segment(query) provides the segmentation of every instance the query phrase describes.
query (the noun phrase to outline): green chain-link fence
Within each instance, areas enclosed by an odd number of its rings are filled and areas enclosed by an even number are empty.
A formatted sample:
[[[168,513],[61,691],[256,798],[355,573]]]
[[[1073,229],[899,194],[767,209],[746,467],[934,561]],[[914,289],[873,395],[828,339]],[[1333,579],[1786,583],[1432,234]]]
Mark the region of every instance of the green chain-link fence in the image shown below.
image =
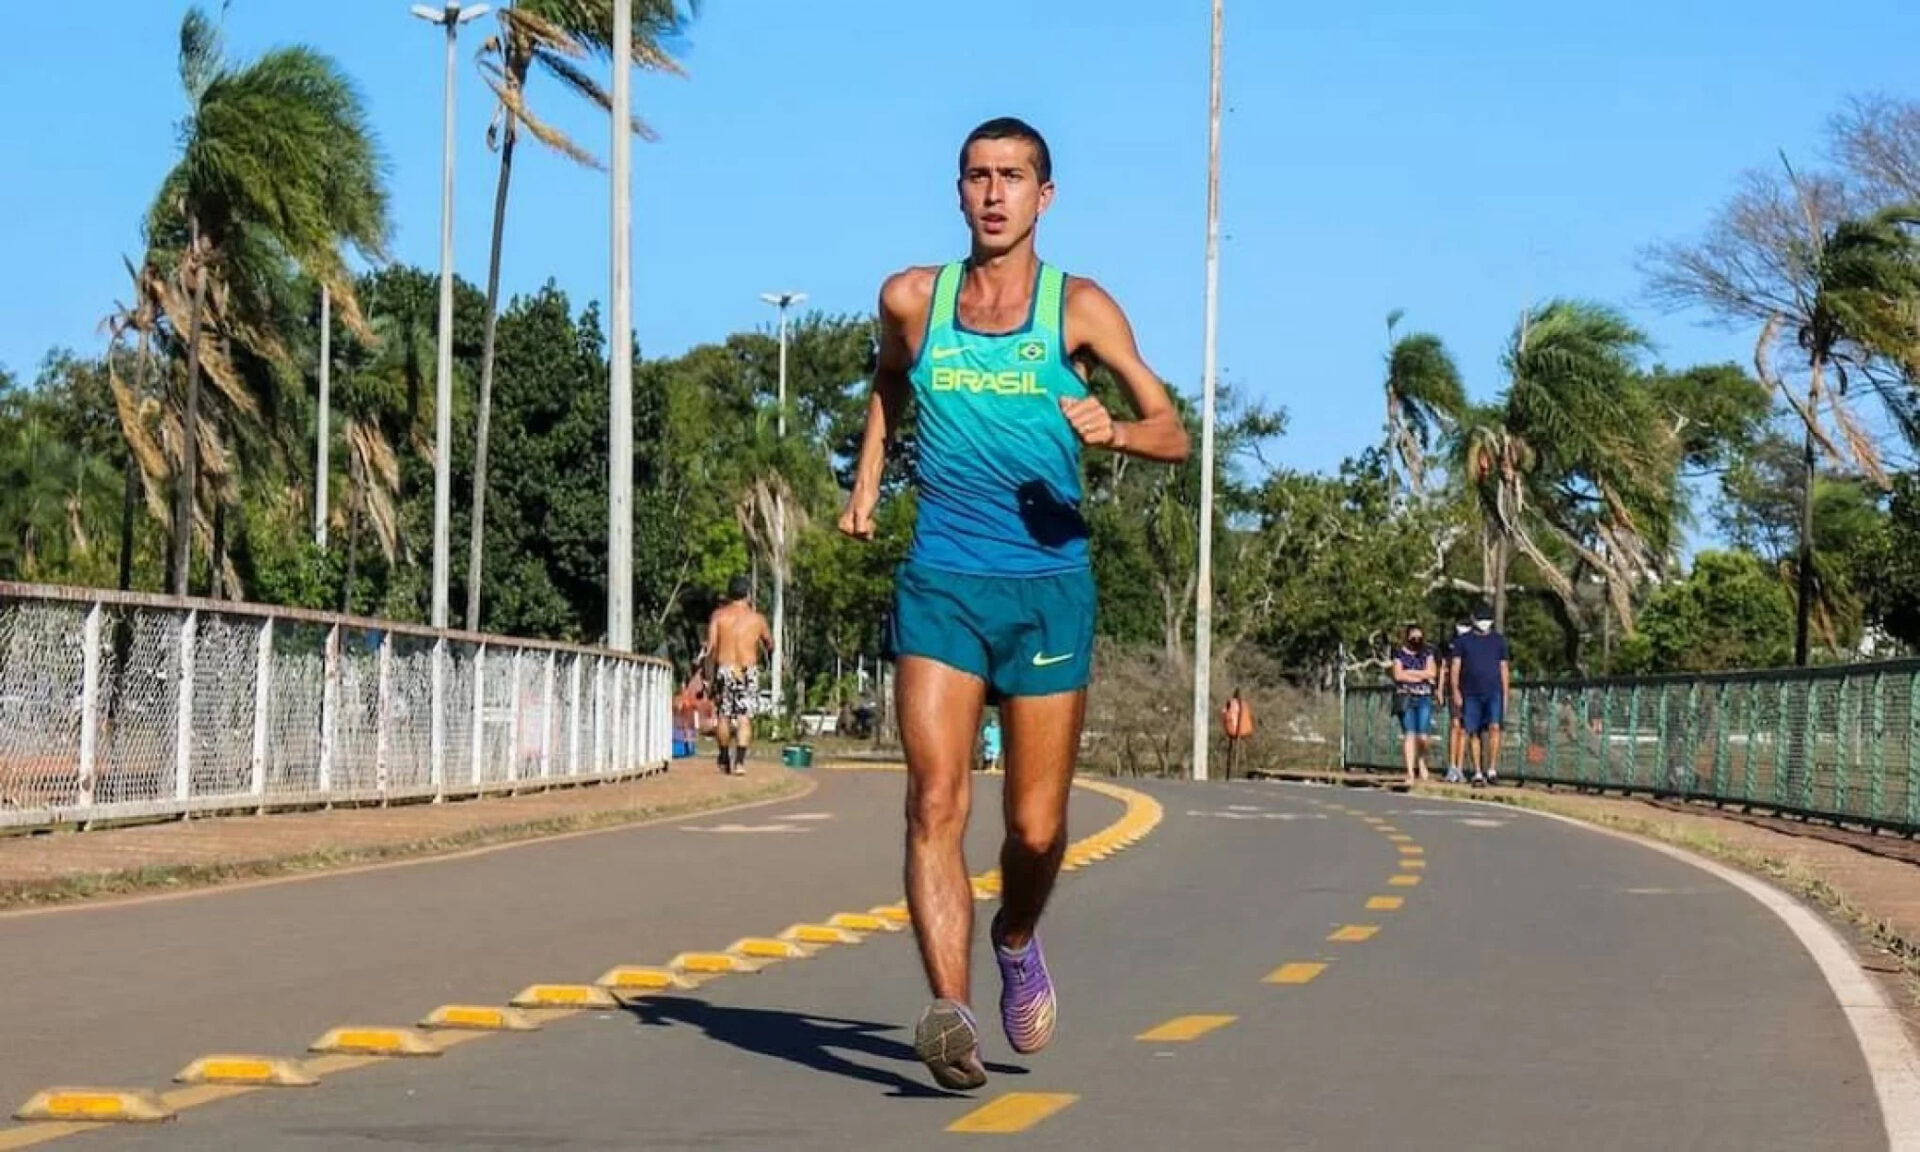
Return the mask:
[[[1638,791],[1742,803],[1920,833],[1920,660],[1811,669],[1546,683],[1515,682],[1508,705],[1498,772],[1505,778]],[[1349,688],[1344,716],[1347,763],[1354,768],[1402,771],[1402,739],[1397,716],[1391,715],[1391,687]],[[1443,709],[1435,713],[1432,765],[1444,769],[1450,715]]]

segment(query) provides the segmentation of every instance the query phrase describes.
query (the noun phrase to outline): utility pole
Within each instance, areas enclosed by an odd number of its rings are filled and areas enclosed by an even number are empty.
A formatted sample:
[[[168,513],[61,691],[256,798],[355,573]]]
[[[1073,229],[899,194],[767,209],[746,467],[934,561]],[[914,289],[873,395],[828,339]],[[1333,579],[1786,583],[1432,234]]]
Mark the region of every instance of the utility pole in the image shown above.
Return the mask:
[[[1218,270],[1219,162],[1221,119],[1221,68],[1224,0],[1212,0],[1208,175],[1207,180],[1206,296],[1204,329],[1201,481],[1196,592],[1192,752],[1194,780],[1207,780],[1209,765],[1211,631],[1213,590],[1211,533],[1213,523]]]
[[[632,0],[614,0],[611,138],[611,276],[608,612],[608,646],[618,651],[631,651],[633,643],[632,532],[633,445],[632,440],[631,221],[631,94]]]
[[[784,501],[782,492],[777,488],[774,493],[774,532],[775,538],[773,616],[772,690],[775,710],[781,709],[784,701],[784,604],[786,553]],[[779,353],[777,419],[777,438],[783,445],[786,431],[788,337],[788,308],[807,299],[803,292],[763,293],[762,300],[777,307],[779,311]]]
[[[462,5],[450,0],[441,10],[418,4],[410,9],[416,17],[445,28],[446,48],[443,106],[443,129],[440,290],[437,338],[434,526],[431,625],[438,630],[447,627],[450,542],[450,469],[451,447],[453,285],[453,217],[456,43],[459,26],[478,18],[490,10],[487,4]]]
[[[330,344],[331,322],[330,290],[324,283],[321,287],[319,387],[317,424],[314,508],[315,513],[314,532],[316,544],[324,550],[328,540],[329,458],[330,376],[331,351]]]

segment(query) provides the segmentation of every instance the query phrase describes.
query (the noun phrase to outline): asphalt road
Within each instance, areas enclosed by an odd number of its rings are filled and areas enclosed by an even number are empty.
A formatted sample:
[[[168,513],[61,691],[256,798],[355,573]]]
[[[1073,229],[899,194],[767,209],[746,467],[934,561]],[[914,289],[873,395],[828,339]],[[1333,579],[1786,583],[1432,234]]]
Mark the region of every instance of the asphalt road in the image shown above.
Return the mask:
[[[965,1096],[935,1090],[910,1052],[911,1024],[925,997],[908,934],[890,934],[520,1033],[488,1036],[432,1059],[388,1061],[327,1076],[319,1087],[260,1091],[188,1109],[166,1125],[101,1127],[58,1145],[166,1149],[623,1148],[913,1149],[998,1125],[1032,1148],[1284,1148],[1879,1149],[1887,1146],[1867,1069],[1829,988],[1788,930],[1749,897],[1687,865],[1621,841],[1515,812],[1390,795],[1264,784],[1148,785],[1166,818],[1139,846],[1065,877],[1042,932],[1062,995],[1059,1036],[1043,1054],[1014,1057],[997,1030],[991,960],[978,948],[975,999],[987,1028],[988,1086]],[[780,805],[428,864],[172,901],[0,921],[0,1093],[11,1102],[54,1082],[157,1087],[196,1054],[241,1050],[293,1056],[329,1025],[411,1022],[440,1002],[496,1003],[532,981],[587,981],[616,962],[644,963],[899,898],[899,775],[825,772],[815,794]],[[971,849],[974,870],[991,867],[997,782],[982,779]],[[1073,834],[1083,836],[1120,815],[1118,802],[1076,792]]]

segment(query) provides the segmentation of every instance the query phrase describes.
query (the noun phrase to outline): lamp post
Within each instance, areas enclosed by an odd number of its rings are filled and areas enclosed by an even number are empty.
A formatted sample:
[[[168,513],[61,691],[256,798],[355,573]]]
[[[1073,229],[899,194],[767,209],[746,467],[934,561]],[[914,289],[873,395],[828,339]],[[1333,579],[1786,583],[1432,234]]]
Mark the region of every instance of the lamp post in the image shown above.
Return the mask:
[[[321,287],[319,388],[316,440],[316,461],[314,507],[314,532],[316,544],[323,550],[327,544],[329,485],[329,423],[330,411],[331,311],[330,290],[324,283]]]
[[[775,545],[773,619],[772,690],[775,709],[780,708],[784,699],[784,592],[786,557],[783,494],[777,489],[774,494]],[[762,293],[761,299],[779,309],[779,354],[777,420],[777,437],[783,444],[786,430],[787,357],[788,341],[788,309],[806,300],[806,293],[790,292]]]
[[[1212,0],[1207,203],[1201,483],[1196,590],[1192,752],[1194,780],[1207,780],[1209,766],[1211,625],[1213,596],[1211,531],[1213,518],[1216,349],[1217,341],[1219,153],[1221,110],[1222,0]]]
[[[630,651],[633,643],[632,527],[633,444],[632,439],[631,222],[631,96],[632,0],[615,0],[612,42],[611,174],[610,397],[608,581],[608,646],[619,651]]]
[[[453,213],[456,43],[458,27],[484,15],[490,6],[483,3],[464,6],[450,0],[440,9],[418,4],[410,9],[415,16],[445,28],[446,52],[443,106],[443,155],[440,288],[437,343],[434,528],[431,625],[439,630],[447,627],[450,536],[450,484],[452,373],[453,261]]]

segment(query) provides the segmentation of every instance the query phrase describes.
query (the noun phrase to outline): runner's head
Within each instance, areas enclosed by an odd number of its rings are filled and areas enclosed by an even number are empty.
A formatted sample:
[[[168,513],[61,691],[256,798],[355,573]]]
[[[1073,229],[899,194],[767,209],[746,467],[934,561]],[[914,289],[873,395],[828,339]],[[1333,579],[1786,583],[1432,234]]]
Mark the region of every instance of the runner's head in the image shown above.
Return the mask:
[[[1053,194],[1051,155],[1047,143],[1037,130],[1018,118],[1003,117],[983,122],[968,135],[960,150],[958,182],[962,212],[969,226],[975,255],[1000,255],[1030,240],[1038,219],[1050,204]]]
[[[746,599],[750,592],[750,583],[745,576],[737,575],[730,580],[727,591],[727,600],[732,601],[741,601]]]

